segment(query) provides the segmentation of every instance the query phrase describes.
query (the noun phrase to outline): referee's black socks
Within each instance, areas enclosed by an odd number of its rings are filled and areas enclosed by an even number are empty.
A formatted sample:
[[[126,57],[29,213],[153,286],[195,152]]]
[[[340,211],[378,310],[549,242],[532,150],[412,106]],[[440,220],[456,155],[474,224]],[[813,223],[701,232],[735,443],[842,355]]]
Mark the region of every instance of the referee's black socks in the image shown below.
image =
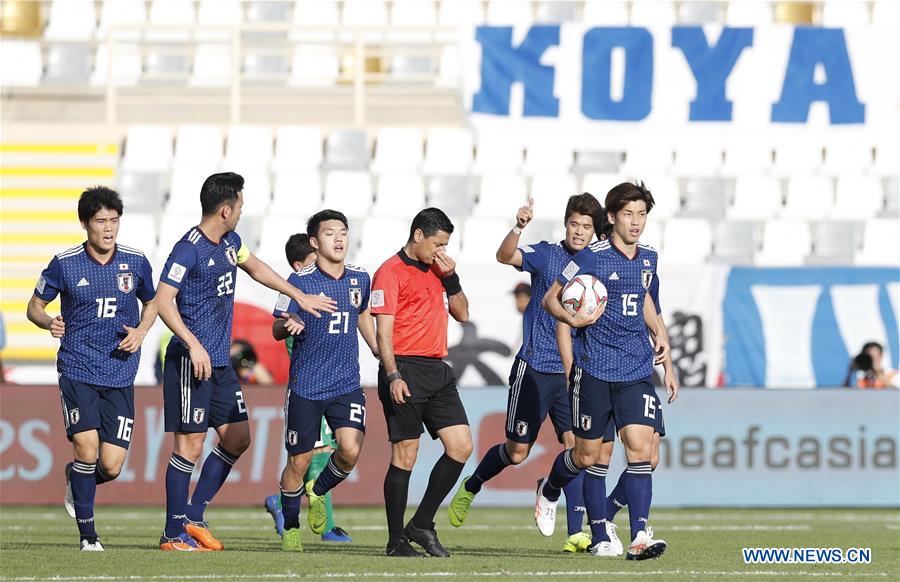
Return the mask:
[[[415,526],[422,529],[431,530],[434,526],[434,518],[441,503],[452,489],[462,472],[464,464],[453,459],[445,453],[436,463],[431,473],[426,490],[412,521]]]
[[[404,516],[407,504],[409,483],[411,472],[390,464],[384,480],[384,498],[388,526],[389,540],[394,541],[404,537]]]

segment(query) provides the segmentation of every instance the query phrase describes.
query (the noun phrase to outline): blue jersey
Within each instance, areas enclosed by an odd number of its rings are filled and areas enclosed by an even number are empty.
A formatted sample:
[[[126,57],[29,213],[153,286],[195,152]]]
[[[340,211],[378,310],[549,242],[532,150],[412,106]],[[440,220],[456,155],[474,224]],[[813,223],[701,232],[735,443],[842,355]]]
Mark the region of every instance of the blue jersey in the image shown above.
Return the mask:
[[[140,302],[148,302],[155,297],[151,264],[139,250],[117,244],[110,261],[102,265],[87,253],[84,243],[55,256],[39,278],[34,292],[37,297],[48,302],[61,296],[61,314],[65,323],[65,333],[61,339],[58,354],[58,372],[71,380],[112,388],[123,388],[133,385],[140,359],[140,352],[130,353],[119,350],[117,346],[128,335],[123,326],[136,327],[140,321]]]
[[[555,334],[556,321],[542,306],[543,296],[552,285],[556,277],[571,260],[573,256],[563,244],[543,241],[535,244],[519,247],[522,257],[522,264],[519,269],[531,274],[532,295],[523,317],[523,343],[517,355],[537,371],[543,373],[564,373]]]
[[[652,375],[653,352],[643,314],[644,301],[656,275],[658,254],[652,247],[639,243],[634,257],[629,259],[609,241],[594,242],[576,255],[557,278],[564,285],[578,274],[594,275],[607,287],[608,302],[604,313],[594,325],[577,330],[573,347],[575,363],[597,379],[609,382],[635,381]]]
[[[234,232],[226,233],[217,244],[211,241],[198,227],[194,227],[175,245],[164,266],[160,280],[180,290],[175,298],[179,313],[186,326],[206,350],[214,367],[230,366],[230,349],[237,265],[245,261],[249,254],[243,246],[239,235]],[[180,338],[173,336],[171,342],[182,342]]]
[[[324,400],[340,396],[360,388],[359,351],[357,333],[358,315],[368,309],[370,286],[370,276],[361,268],[346,264],[342,277],[335,279],[322,271],[314,264],[289,276],[288,282],[308,294],[322,294],[337,301],[336,312],[317,318],[301,310],[297,302],[284,294],[280,294],[272,314],[277,318],[284,312],[297,314],[305,325],[304,329],[293,341],[288,388],[299,396],[309,400]]]

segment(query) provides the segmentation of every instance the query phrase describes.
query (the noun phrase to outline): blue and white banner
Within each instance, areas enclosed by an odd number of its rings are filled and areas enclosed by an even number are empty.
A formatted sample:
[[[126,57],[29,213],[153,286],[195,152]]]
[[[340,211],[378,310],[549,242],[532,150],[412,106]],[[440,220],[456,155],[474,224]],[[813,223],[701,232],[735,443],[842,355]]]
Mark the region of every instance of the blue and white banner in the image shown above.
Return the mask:
[[[850,360],[867,341],[877,341],[885,347],[883,366],[887,369],[894,367],[900,359],[898,333],[898,315],[900,311],[900,270],[889,268],[806,268],[777,269],[733,268],[728,277],[722,311],[725,342],[725,371],[727,384],[734,386],[770,386],[805,388],[817,386],[841,386],[846,376]]]
[[[747,128],[862,127],[885,129],[897,124],[898,72],[898,22],[845,29],[780,25],[752,28],[682,26],[667,28],[620,27],[589,27],[579,24],[519,26],[482,26],[464,34],[461,43],[466,106],[476,126],[587,129],[606,125],[608,129],[626,129],[642,126],[669,130],[723,124]]]

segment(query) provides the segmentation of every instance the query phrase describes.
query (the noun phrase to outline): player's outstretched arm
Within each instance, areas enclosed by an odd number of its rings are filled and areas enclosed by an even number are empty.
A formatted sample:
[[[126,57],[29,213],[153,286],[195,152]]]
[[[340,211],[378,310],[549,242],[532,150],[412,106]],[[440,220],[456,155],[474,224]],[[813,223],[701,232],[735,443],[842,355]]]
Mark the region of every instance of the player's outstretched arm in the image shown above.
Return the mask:
[[[566,376],[568,378],[571,372],[572,365],[574,360],[572,339],[571,332],[571,326],[561,322],[557,322],[556,329],[556,338],[559,351]]]
[[[323,296],[306,294],[287,282],[268,265],[250,253],[245,261],[237,265],[250,275],[257,282],[273,290],[277,291],[294,299],[303,310],[318,318],[322,311],[330,313],[335,311],[336,303],[333,299]]]
[[[51,316],[46,312],[46,308],[49,302],[43,300],[36,295],[32,295],[27,307],[26,315],[29,320],[38,327],[42,329],[49,330],[54,338],[61,338],[65,332],[65,323],[61,315]]]
[[[534,199],[529,199],[528,205],[521,207],[518,211],[516,217],[516,227],[510,230],[504,238],[496,253],[496,257],[498,262],[516,267],[522,267],[522,254],[518,247],[521,232],[533,218],[533,209]]]
[[[380,351],[378,345],[375,328],[375,320],[368,308],[359,314],[357,323],[357,327],[364,340],[371,350],[373,355],[376,359],[380,359]]]
[[[140,321],[137,327],[122,326],[128,335],[119,343],[118,349],[130,353],[134,353],[139,350],[147,334],[157,318],[158,312],[158,305],[156,297],[143,303]]]
[[[205,381],[211,377],[212,368],[209,356],[205,349],[196,337],[187,327],[179,313],[175,300],[179,290],[163,281],[159,282],[156,298],[158,305],[159,316],[171,331],[182,340],[188,349],[195,378]]]
[[[391,314],[376,314],[376,332],[377,344],[382,364],[388,377],[397,376],[389,382],[391,396],[393,401],[398,404],[404,404],[411,395],[408,386],[399,374],[394,354],[392,341],[395,316]]]

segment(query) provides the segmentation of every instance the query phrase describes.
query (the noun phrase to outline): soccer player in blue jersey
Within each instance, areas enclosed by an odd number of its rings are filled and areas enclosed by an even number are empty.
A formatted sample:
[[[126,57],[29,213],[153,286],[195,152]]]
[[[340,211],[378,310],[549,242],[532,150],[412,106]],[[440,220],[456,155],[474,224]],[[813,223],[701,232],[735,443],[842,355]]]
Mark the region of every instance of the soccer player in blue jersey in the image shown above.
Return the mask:
[[[123,203],[116,192],[104,187],[94,187],[83,192],[78,202],[78,217],[87,234],[87,241],[55,256],[41,274],[27,308],[28,320],[60,339],[57,367],[66,433],[73,445],[74,461],[66,466],[67,488],[65,506],[70,515],[76,518],[82,551],[105,551],[94,528],[94,504],[96,486],[113,480],[118,476],[125,460],[133,431],[134,413],[134,381],[140,359],[140,346],[158,314],[150,263],[141,251],[116,243]],[[50,316],[45,309],[57,296],[61,296],[61,315]]]
[[[542,241],[535,244],[519,245],[520,236],[533,217],[533,199],[516,214],[516,226],[506,235],[496,253],[497,261],[531,274],[532,296],[523,318],[523,343],[517,355],[510,375],[506,427],[506,441],[489,449],[472,475],[464,479],[451,502],[448,510],[450,523],[457,527],[461,526],[469,511],[472,501],[483,485],[510,465],[518,465],[527,458],[537,438],[541,426],[549,413],[558,439],[567,449],[574,446],[570,406],[564,365],[557,345],[556,322],[541,306],[541,300],[558,275],[577,253],[587,247],[595,235],[594,217],[602,215],[602,207],[593,195],[584,193],[569,197],[564,215],[565,239],[559,242]],[[581,474],[565,486],[568,530],[570,536],[581,537],[584,508]],[[579,539],[569,539],[564,549],[577,548]]]
[[[539,530],[552,532],[555,515],[554,507],[563,486],[577,476],[581,469],[592,466],[600,456],[603,426],[613,417],[626,450],[629,477],[625,484],[629,505],[632,539],[626,557],[632,561],[659,557],[667,549],[664,540],[654,540],[648,522],[652,493],[651,460],[655,425],[655,391],[652,384],[653,350],[647,332],[652,331],[660,343],[665,338],[658,328],[658,317],[645,322],[645,302],[655,274],[658,256],[654,249],[638,242],[654,203],[652,195],[642,184],[623,183],[611,189],[606,198],[606,210],[613,229],[611,240],[594,244],[580,253],[563,270],[544,297],[544,307],[560,321],[577,329],[574,344],[574,364],[571,378],[573,419],[575,423],[576,446],[559,455],[548,478],[539,482],[535,515]],[[597,276],[608,288],[609,302],[594,313],[596,322],[584,322],[566,312],[558,298],[563,286],[579,273]],[[591,514],[591,496],[586,488],[587,512]],[[675,389],[670,394],[669,403],[678,395]],[[605,498],[598,503],[605,512]]]
[[[315,318],[303,313],[291,296],[280,294],[274,309],[273,336],[279,340],[295,336],[285,408],[285,447],[289,456],[281,477],[281,502],[284,522],[281,548],[285,551],[302,551],[299,526],[300,496],[305,493],[309,500],[308,525],[315,534],[322,534],[327,522],[325,494],[347,478],[355,465],[364,442],[366,406],[364,393],[360,385],[358,330],[373,353],[377,355],[374,320],[369,310],[370,279],[366,270],[344,263],[349,243],[347,218],[341,212],[323,209],[308,220],[307,233],[317,253],[316,263],[289,276],[290,284],[309,293],[320,293],[336,299],[336,309],[329,318]],[[315,480],[303,481],[320,433],[323,415],[332,430],[338,445],[324,469]]]
[[[164,370],[165,430],[174,433],[174,449],[166,474],[167,512],[165,530],[159,542],[160,549],[182,551],[222,550],[224,545],[214,537],[203,519],[204,511],[227,478],[233,465],[250,444],[247,410],[240,385],[230,362],[230,346],[237,267],[241,268],[259,283],[289,296],[304,310],[319,316],[319,311],[332,311],[334,303],[330,298],[304,294],[247,250],[235,230],[241,215],[244,180],[239,174],[220,173],[208,176],[201,189],[200,198],[203,215],[198,226],[190,229],[172,250],[162,272],[158,289],[160,316],[174,334],[166,351]],[[205,461],[193,494],[188,502],[188,492],[192,471],[201,454],[206,433],[211,426],[219,435],[219,443]]]

